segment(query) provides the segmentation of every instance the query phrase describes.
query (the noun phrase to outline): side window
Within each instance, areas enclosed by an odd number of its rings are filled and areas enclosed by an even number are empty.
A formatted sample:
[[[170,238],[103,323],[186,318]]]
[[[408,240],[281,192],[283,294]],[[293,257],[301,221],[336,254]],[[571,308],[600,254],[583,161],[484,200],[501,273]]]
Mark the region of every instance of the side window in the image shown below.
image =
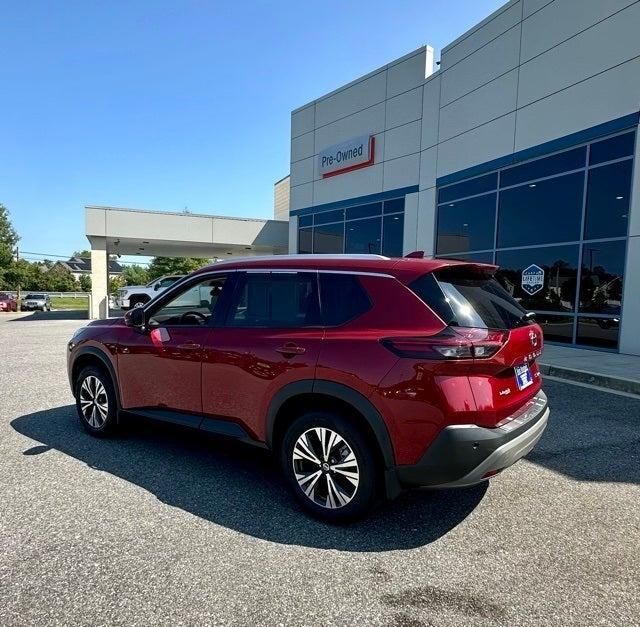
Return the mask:
[[[363,314],[371,308],[371,302],[365,290],[362,286],[357,276],[348,274],[336,274],[320,273],[320,291],[323,325],[328,326],[339,326]]]
[[[162,279],[160,282],[160,287],[163,288],[167,288],[174,284],[177,280],[177,277],[169,277]]]
[[[227,319],[227,326],[240,327],[298,328],[308,326],[317,326],[320,322],[317,289],[317,274],[312,272],[304,273],[244,273],[239,276],[236,289]]]
[[[209,277],[198,282],[192,283],[176,294],[151,315],[148,323],[152,326],[164,325],[171,326],[175,325],[200,326],[208,324],[218,305],[222,291],[227,279],[226,275],[218,275],[213,278]]]

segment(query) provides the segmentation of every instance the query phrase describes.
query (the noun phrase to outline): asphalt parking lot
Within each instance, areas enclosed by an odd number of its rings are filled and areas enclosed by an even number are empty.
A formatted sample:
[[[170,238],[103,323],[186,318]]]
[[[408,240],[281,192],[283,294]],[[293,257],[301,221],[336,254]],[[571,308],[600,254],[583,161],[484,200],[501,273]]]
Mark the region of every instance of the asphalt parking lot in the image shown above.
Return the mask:
[[[332,527],[304,516],[287,493],[271,459],[262,452],[169,427],[135,421],[119,439],[100,441],[87,436],[76,419],[65,371],[65,343],[81,321],[38,315],[20,318],[0,314],[0,625],[66,624],[99,625],[213,624],[220,625],[382,625],[409,627],[429,625],[640,625],[640,400],[558,382],[547,382],[553,420],[535,451],[489,484],[460,491],[412,492],[376,510],[366,521],[346,527]]]

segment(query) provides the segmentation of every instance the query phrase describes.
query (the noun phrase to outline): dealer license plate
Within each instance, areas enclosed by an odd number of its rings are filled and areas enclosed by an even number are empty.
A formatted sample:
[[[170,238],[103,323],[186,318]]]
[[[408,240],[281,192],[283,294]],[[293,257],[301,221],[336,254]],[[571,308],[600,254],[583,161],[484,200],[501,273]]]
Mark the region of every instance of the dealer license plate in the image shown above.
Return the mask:
[[[515,372],[516,382],[519,390],[523,390],[529,386],[533,383],[533,378],[529,366],[526,364],[524,364],[519,366],[515,366]]]

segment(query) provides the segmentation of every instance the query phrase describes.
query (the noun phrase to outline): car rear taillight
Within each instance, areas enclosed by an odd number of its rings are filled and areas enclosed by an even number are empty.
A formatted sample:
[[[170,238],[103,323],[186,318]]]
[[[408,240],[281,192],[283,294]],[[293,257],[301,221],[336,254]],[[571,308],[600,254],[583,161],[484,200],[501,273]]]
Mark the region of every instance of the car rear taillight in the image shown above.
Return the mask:
[[[388,350],[401,357],[417,359],[442,360],[477,359],[486,359],[496,354],[504,344],[508,336],[508,332],[477,328],[455,328],[448,327],[436,335],[427,336],[397,337],[386,338],[380,341]]]

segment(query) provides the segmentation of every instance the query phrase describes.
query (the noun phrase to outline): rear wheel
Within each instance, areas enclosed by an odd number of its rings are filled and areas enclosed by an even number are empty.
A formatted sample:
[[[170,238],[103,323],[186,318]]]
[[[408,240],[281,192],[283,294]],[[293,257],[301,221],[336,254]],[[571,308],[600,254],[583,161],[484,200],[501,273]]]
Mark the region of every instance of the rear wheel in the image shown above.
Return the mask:
[[[375,501],[378,474],[375,457],[369,445],[358,429],[342,416],[326,412],[308,412],[294,420],[285,433],[281,454],[282,469],[296,498],[306,510],[316,517],[335,522],[346,522],[362,517]]]
[[[94,366],[87,366],[80,373],[76,381],[75,393],[77,413],[84,428],[91,434],[98,437],[105,437],[113,434],[117,427],[117,401],[111,377],[101,369]]]

